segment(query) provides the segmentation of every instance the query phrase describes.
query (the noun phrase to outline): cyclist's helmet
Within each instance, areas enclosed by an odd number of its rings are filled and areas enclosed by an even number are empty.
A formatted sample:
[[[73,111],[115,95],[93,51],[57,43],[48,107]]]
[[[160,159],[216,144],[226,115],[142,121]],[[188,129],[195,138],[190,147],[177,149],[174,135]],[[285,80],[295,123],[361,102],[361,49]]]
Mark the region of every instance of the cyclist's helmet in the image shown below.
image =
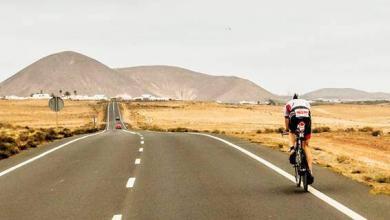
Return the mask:
[[[293,97],[293,99],[299,99],[299,97],[297,93],[295,93]]]

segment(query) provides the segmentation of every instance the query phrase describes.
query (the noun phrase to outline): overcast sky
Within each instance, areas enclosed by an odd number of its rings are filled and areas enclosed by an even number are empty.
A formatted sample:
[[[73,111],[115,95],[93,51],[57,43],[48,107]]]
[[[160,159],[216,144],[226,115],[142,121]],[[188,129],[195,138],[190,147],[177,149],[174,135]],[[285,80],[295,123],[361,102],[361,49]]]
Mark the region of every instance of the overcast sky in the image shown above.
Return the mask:
[[[325,87],[352,87],[369,91],[379,91],[390,92],[390,1],[366,0],[309,0],[305,1],[217,0],[128,0],[118,1],[80,0],[76,1],[70,0],[58,1],[54,0],[40,1],[0,0],[0,81],[4,80],[31,63],[44,56],[61,51],[70,50],[76,51],[96,59],[111,67],[123,67],[156,64],[175,65],[206,73],[217,75],[235,75],[249,79],[274,93],[281,94],[297,92],[302,93]]]

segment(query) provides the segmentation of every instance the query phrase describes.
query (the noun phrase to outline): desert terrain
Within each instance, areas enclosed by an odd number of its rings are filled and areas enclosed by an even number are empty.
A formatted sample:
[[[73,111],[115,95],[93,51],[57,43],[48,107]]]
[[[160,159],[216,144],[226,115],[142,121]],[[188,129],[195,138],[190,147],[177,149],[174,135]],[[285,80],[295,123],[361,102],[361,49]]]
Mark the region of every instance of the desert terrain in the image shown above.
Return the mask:
[[[103,102],[89,101],[75,101],[65,100],[65,107],[59,112],[57,116],[55,112],[51,111],[48,106],[48,100],[0,100],[0,159],[6,158],[18,153],[22,150],[30,148],[34,148],[42,144],[59,139],[79,134],[95,132],[105,126],[105,116],[107,103]],[[93,117],[97,118],[94,126]],[[58,117],[58,128],[55,118]]]
[[[322,105],[314,106],[312,111],[313,117],[313,136],[311,145],[315,163],[326,167],[360,182],[372,185],[372,193],[381,193],[390,194],[390,105],[386,104],[376,105],[361,105],[340,104],[336,105]],[[162,103],[144,102],[122,103],[124,120],[136,129],[142,129],[162,131],[195,131],[220,133],[245,139],[255,143],[265,145],[285,152],[289,149],[287,137],[282,137],[279,132],[283,125],[283,106],[247,105],[232,105],[212,103],[192,102],[168,102]]]
[[[21,101],[13,100],[0,100],[0,122],[20,126],[26,126],[38,128],[47,128],[56,126],[56,113],[50,110],[48,106],[48,100],[25,100]],[[104,117],[103,104],[96,101],[78,101],[64,100],[65,106],[58,114],[58,125],[61,127],[73,128],[87,125],[93,122],[93,117],[97,117],[97,124],[101,124],[104,123]]]

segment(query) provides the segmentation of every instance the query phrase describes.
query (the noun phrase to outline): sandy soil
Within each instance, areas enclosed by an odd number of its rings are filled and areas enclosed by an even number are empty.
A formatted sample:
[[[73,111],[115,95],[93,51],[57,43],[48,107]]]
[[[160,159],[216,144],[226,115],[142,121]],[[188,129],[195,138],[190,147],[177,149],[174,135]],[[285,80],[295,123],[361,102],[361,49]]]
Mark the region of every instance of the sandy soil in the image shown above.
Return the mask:
[[[47,100],[21,100],[23,101],[15,100],[16,101],[8,100],[0,100],[0,122],[14,125],[34,127],[45,128],[56,126],[56,113],[49,109]],[[102,124],[105,116],[104,117],[103,105],[95,101],[75,101],[65,100],[65,107],[58,114],[58,122],[59,126],[70,128],[78,127],[93,123],[93,117],[97,117],[97,124]]]

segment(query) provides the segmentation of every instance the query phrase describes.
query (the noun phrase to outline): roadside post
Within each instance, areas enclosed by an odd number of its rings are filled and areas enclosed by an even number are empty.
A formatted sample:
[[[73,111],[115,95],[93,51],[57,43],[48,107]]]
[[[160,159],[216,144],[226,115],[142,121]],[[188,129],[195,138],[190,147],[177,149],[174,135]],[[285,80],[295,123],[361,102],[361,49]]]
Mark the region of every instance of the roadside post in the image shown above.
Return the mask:
[[[93,116],[93,120],[92,118],[93,122],[93,127],[96,128],[97,118],[96,116]]]
[[[48,104],[50,109],[56,113],[56,126],[58,129],[58,113],[62,108],[63,110],[64,104],[64,100],[59,97],[55,96],[53,97],[49,100],[49,104]]]

